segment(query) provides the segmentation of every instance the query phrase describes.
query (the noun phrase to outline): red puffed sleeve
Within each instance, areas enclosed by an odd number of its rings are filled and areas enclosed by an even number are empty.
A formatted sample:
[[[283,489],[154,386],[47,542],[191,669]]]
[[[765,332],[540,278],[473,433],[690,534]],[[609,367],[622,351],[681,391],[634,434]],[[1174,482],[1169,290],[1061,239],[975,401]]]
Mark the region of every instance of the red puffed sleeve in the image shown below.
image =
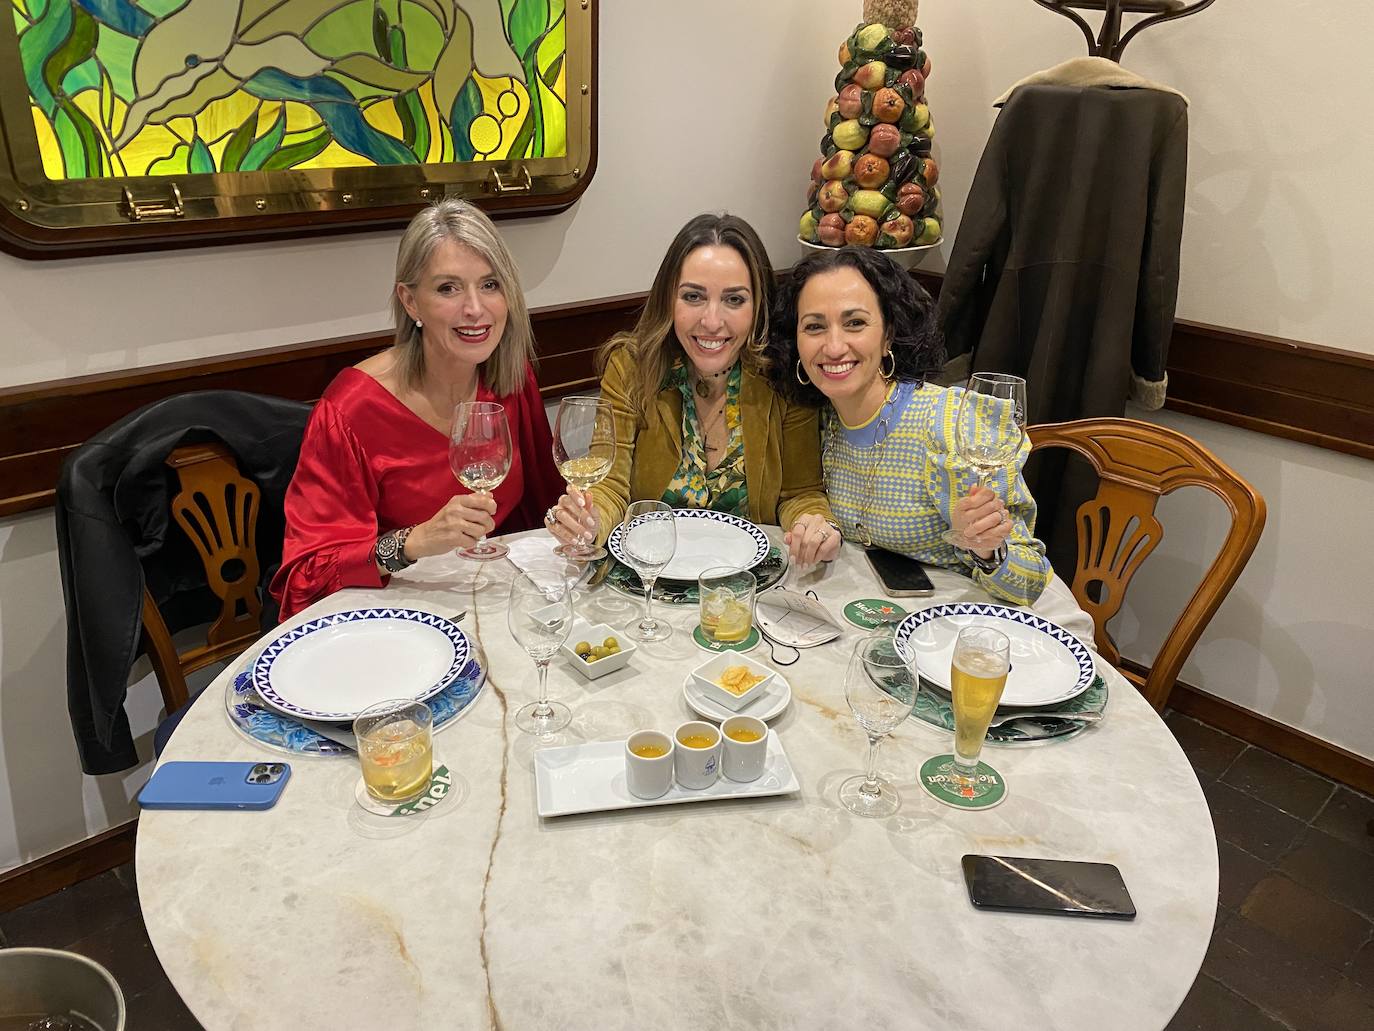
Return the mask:
[[[320,598],[346,587],[381,587],[384,582],[372,555],[377,534],[378,483],[370,468],[365,451],[335,405],[326,396],[315,405],[304,435],[299,461],[285,499],[286,530],[282,564],[270,587],[279,602],[283,621]]]
[[[510,400],[517,400],[519,426],[511,426],[520,450],[524,479],[524,494],[512,515],[500,528],[502,533],[542,526],[547,509],[557,502],[565,488],[552,456],[552,437],[549,421],[533,368],[527,366],[526,382],[520,393]]]

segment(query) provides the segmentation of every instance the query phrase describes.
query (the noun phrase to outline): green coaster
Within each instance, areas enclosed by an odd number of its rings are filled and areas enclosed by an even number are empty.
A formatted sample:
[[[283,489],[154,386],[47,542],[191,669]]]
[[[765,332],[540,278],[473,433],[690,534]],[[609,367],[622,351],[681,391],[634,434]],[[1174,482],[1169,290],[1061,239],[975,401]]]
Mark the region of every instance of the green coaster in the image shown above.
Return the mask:
[[[709,652],[716,653],[727,651],[746,652],[756,647],[761,640],[757,627],[751,627],[749,634],[739,642],[728,643],[722,642],[710,642],[699,624],[693,630],[692,636],[695,644],[700,648]]]
[[[959,809],[973,811],[989,809],[1001,803],[1006,797],[1006,783],[997,771],[984,762],[979,762],[974,778],[965,778],[954,771],[954,755],[944,754],[930,758],[921,766],[918,777],[921,786],[940,803]]]
[[[358,802],[365,810],[379,816],[405,816],[431,809],[456,793],[461,795],[462,788],[455,789],[455,779],[447,766],[435,761],[428,790],[417,798],[397,806],[389,805],[374,798],[368,793],[362,779],[358,780],[355,795]]]
[[[846,620],[860,629],[872,630],[885,625],[898,623],[908,614],[906,609],[894,602],[883,599],[861,599],[848,603],[843,610],[843,615]]]

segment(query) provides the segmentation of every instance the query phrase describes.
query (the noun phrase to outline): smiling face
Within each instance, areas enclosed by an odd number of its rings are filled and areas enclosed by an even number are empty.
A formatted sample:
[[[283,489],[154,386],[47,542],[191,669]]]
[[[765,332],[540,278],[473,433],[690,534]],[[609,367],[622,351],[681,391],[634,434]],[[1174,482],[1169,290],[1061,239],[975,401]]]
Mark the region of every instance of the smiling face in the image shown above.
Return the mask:
[[[889,347],[878,297],[865,278],[855,269],[842,267],[812,276],[803,286],[798,297],[797,345],[803,371],[830,401],[845,424],[859,425],[875,414],[886,396],[887,384],[881,377],[882,360]]]
[[[755,314],[755,303],[748,266],[738,252],[728,245],[709,245],[696,248],[684,259],[674,302],[674,329],[681,347],[700,376],[708,376],[730,369],[750,336]]]
[[[423,324],[422,335],[426,354],[439,362],[455,361],[467,365],[478,366],[490,357],[504,336],[508,314],[507,300],[491,265],[476,250],[445,238],[437,246],[414,288],[398,283],[398,294],[409,316]]]

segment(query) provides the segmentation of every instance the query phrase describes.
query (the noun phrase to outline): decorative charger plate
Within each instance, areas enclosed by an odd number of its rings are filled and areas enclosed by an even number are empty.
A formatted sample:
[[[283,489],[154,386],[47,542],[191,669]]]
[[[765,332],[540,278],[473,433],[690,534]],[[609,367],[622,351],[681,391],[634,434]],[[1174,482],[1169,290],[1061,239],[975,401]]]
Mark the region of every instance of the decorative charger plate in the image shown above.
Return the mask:
[[[353,755],[353,749],[321,735],[292,718],[264,706],[252,687],[251,672],[246,671],[235,677],[228,686],[225,697],[226,711],[230,722],[247,737],[277,750],[297,754],[325,756]],[[432,712],[434,730],[439,730],[462,714],[478,696],[485,681],[485,670],[474,657],[454,680],[426,701]]]
[[[783,579],[788,567],[787,552],[779,547],[771,546],[765,560],[751,569],[757,580],[756,596]],[[673,604],[697,605],[699,592],[696,581],[668,581],[660,577],[655,583],[653,591],[653,600]],[[633,570],[609,557],[612,567],[606,578],[606,583],[616,591],[639,599],[643,598],[644,590],[642,581]]]
[[[763,529],[745,519],[732,514],[703,509],[677,509],[675,513],[677,536],[676,550],[672,559],[660,574],[660,578],[693,582],[708,568],[723,566],[751,569],[767,557],[770,547],[769,539]],[[623,548],[624,524],[616,526],[609,538],[608,547],[613,556],[624,565],[629,566]]]
[[[1009,636],[1011,647],[1011,666],[1000,707],[1045,707],[1064,702],[1088,689],[1097,675],[1091,651],[1065,629],[1029,611],[998,604],[965,602],[932,606],[907,616],[894,631],[897,643],[914,651],[921,675],[948,693],[952,655],[959,630],[968,625],[991,626]]]
[[[389,607],[351,610],[320,617],[283,632],[264,649],[251,668],[252,685],[266,704],[286,715],[333,722],[350,721],[372,704],[395,698],[427,699],[443,690],[467,664],[473,651],[465,634],[448,618],[422,610]]]
[[[1030,744],[1053,739],[1063,739],[1083,733],[1090,725],[1035,710],[1027,710],[1017,718],[988,729],[987,742],[1002,745]],[[923,677],[912,717],[936,727],[953,732],[954,722],[951,700],[948,694],[933,689]],[[1068,701],[1053,707],[1053,713],[1101,712],[1105,710],[1108,698],[1108,687],[1102,676],[1096,676],[1090,688]]]

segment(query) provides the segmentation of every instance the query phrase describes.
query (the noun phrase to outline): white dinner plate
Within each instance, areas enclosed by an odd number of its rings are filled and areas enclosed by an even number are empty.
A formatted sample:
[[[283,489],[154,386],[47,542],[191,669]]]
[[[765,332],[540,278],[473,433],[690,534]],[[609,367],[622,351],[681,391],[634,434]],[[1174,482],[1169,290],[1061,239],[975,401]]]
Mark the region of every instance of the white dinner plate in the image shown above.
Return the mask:
[[[261,653],[252,666],[252,684],[266,704],[287,715],[325,721],[350,721],[371,705],[394,698],[428,699],[444,689],[467,663],[472,650],[464,633],[449,619],[427,611],[391,607],[351,610],[320,617],[281,633]]]
[[[1011,666],[1001,704],[1007,707],[1040,707],[1059,703],[1074,697],[1091,686],[1096,672],[1091,652],[1067,630],[1031,612],[999,604],[959,603],[932,606],[907,616],[894,631],[899,646],[906,645],[914,650],[921,676],[949,692],[951,662],[958,631],[968,625],[990,626],[1006,634],[1010,641]]]
[[[784,712],[791,699],[791,687],[781,673],[775,670],[771,683],[754,699],[738,711],[731,711],[705,694],[697,684],[692,674],[688,674],[683,684],[683,698],[695,713],[718,724],[733,716],[746,715],[767,721]]]
[[[763,797],[800,791],[800,786],[777,733],[769,731],[764,773],[755,782],[739,783],[721,776],[709,788],[687,789],[674,784],[665,795],[652,799],[642,799],[630,794],[626,783],[624,739],[538,750],[534,754],[538,813],[542,818],[608,810],[657,806],[721,799]]]
[[[703,509],[679,509],[675,511],[676,533],[676,549],[673,557],[660,574],[661,579],[695,581],[705,569],[721,566],[750,569],[768,556],[769,538],[760,527],[735,515]],[[623,523],[612,531],[608,543],[609,550],[620,563],[633,568],[623,552]]]

